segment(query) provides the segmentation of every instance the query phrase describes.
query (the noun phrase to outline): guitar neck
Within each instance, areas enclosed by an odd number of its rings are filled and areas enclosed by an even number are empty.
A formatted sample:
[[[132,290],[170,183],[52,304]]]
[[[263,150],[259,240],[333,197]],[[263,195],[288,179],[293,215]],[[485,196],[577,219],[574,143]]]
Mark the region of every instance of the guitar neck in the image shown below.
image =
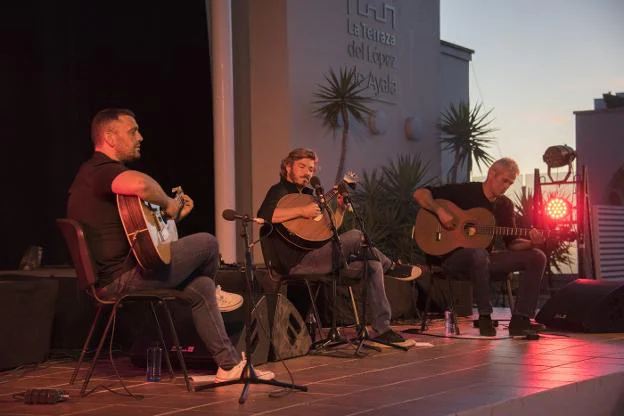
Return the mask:
[[[478,234],[481,234],[506,236],[529,237],[531,229],[525,228],[506,227],[491,225],[478,225],[474,228],[476,228]]]
[[[181,187],[177,187],[172,189],[172,191],[176,193],[175,194],[174,198],[178,205],[177,213],[175,218],[172,219],[177,220],[184,206],[184,201],[183,197],[184,193]]]
[[[329,191],[323,195],[324,198],[326,202],[330,202],[333,199],[339,194],[339,190],[337,189],[331,188],[333,189]]]

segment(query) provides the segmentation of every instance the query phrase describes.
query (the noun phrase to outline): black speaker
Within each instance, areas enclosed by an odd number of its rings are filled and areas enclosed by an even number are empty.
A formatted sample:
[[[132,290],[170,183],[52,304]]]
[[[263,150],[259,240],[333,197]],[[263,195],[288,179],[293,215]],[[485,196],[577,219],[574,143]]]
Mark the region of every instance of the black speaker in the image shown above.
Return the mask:
[[[185,362],[188,368],[203,369],[216,369],[217,366],[205,345],[195,330],[190,307],[170,304],[171,311]],[[254,365],[259,365],[268,361],[270,343],[269,338],[270,329],[268,300],[266,296],[262,296],[252,311],[251,334],[251,360]],[[158,335],[151,315],[145,317],[149,322],[133,342],[130,357],[133,364],[139,367],[146,367],[146,349],[158,341]],[[245,351],[245,323],[246,305],[234,311],[223,314],[224,323],[231,341],[239,352]],[[169,356],[174,366],[179,366],[176,352],[174,352],[172,338],[164,316],[159,316],[166,342],[169,349]]]
[[[549,299],[541,309],[536,317],[536,321],[545,325],[549,328],[580,332],[624,332],[624,282],[586,279],[577,279],[563,287]]]
[[[0,341],[0,370],[16,367],[27,364],[43,362],[49,353],[53,324],[54,308],[58,292],[58,282],[53,279],[44,279],[19,275],[17,276],[1,276],[0,281]]]
[[[303,320],[300,314],[291,302],[285,297],[278,294],[273,323],[272,338],[274,360],[280,360],[302,356],[308,353],[311,345],[311,338]]]

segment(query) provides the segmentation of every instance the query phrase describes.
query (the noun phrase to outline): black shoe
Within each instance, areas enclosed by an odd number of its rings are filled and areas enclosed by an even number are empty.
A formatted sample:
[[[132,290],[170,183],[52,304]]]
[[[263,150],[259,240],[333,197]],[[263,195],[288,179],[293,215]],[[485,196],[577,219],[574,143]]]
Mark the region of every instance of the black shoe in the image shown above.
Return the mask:
[[[389,270],[384,274],[388,277],[403,281],[410,281],[419,278],[423,273],[425,266],[417,265],[411,265],[403,264],[395,262]]]
[[[383,346],[389,344],[395,345],[407,348],[411,347],[415,345],[415,341],[412,339],[406,339],[396,332],[391,329],[389,329],[371,340],[374,342],[379,341],[379,345]]]
[[[527,332],[538,332],[544,330],[545,326],[541,324],[537,323],[533,323],[528,317],[516,315],[513,315],[508,328],[510,336],[523,336],[527,334]]]
[[[496,336],[496,330],[494,326],[490,315],[480,315],[478,321],[478,325],[480,336],[492,337]]]

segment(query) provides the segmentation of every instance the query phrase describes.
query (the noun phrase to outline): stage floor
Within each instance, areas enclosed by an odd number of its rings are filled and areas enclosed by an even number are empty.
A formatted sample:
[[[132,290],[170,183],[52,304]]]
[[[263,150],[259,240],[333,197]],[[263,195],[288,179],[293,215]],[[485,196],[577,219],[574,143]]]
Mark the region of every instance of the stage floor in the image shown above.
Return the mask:
[[[252,384],[247,402],[242,405],[237,404],[243,385],[189,393],[185,390],[182,377],[177,377],[173,384],[166,379],[158,383],[146,383],[143,370],[132,367],[128,359],[120,356],[115,362],[130,391],[145,398],[138,400],[99,388],[85,399],[78,396],[80,384],[68,385],[74,361],[48,361],[35,368],[26,368],[0,373],[0,415],[113,415],[117,416],[170,415],[278,415],[282,416],[357,415],[559,415],[624,415],[624,334],[577,334],[549,332],[536,341],[509,338],[502,321],[498,338],[479,339],[469,320],[459,323],[463,334],[460,338],[440,338],[442,321],[434,322],[427,335],[406,335],[423,344],[406,352],[392,349],[369,353],[365,358],[339,358],[309,355],[285,361],[268,363],[260,367],[275,371],[279,380],[289,381],[287,366],[296,383],[308,386],[309,392],[288,392],[274,398],[268,396],[276,388]],[[13,399],[13,395],[33,388],[65,389],[71,396],[69,401],[52,405],[26,405]],[[100,362],[90,386],[106,385],[119,394],[124,394],[108,361]],[[353,348],[346,347],[339,350],[345,355],[352,354]],[[396,330],[406,330],[417,325],[399,325]]]

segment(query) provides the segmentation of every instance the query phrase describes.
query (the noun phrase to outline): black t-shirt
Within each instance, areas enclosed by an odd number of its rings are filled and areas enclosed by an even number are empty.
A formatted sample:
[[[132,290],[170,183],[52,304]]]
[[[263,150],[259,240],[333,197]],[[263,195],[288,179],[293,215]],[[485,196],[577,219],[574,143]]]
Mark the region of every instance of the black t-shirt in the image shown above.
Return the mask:
[[[110,283],[118,276],[136,265],[134,256],[130,255],[130,247],[119,216],[116,203],[116,195],[112,190],[111,185],[116,176],[129,169],[121,163],[111,159],[103,153],[95,152],[91,159],[82,164],[70,188],[67,209],[67,217],[80,222],[84,228],[95,264],[98,278],[97,286],[101,287]]]
[[[468,182],[470,183],[453,184],[449,184],[438,187],[427,187],[431,192],[434,199],[445,199],[451,201],[461,209],[466,210],[479,207],[484,208],[493,213],[497,225],[505,227],[515,227],[514,206],[512,201],[507,197],[503,195],[499,197],[493,202],[489,201],[483,193],[483,182]],[[503,238],[505,243],[508,243],[517,237],[507,236]]]
[[[267,236],[272,226],[265,224],[261,229],[261,236],[266,237],[262,242],[262,251],[266,261],[271,263],[271,267],[275,269],[278,273],[287,274],[292,267],[298,263],[307,251],[299,248],[289,243],[274,229],[272,233]],[[256,216],[262,218],[267,222],[271,222],[275,208],[282,197],[288,194],[301,192],[312,196],[313,190],[309,188],[305,187],[300,190],[295,184],[281,178],[280,182],[274,185],[269,189],[261,206]],[[279,227],[279,224],[275,224],[274,227]]]

